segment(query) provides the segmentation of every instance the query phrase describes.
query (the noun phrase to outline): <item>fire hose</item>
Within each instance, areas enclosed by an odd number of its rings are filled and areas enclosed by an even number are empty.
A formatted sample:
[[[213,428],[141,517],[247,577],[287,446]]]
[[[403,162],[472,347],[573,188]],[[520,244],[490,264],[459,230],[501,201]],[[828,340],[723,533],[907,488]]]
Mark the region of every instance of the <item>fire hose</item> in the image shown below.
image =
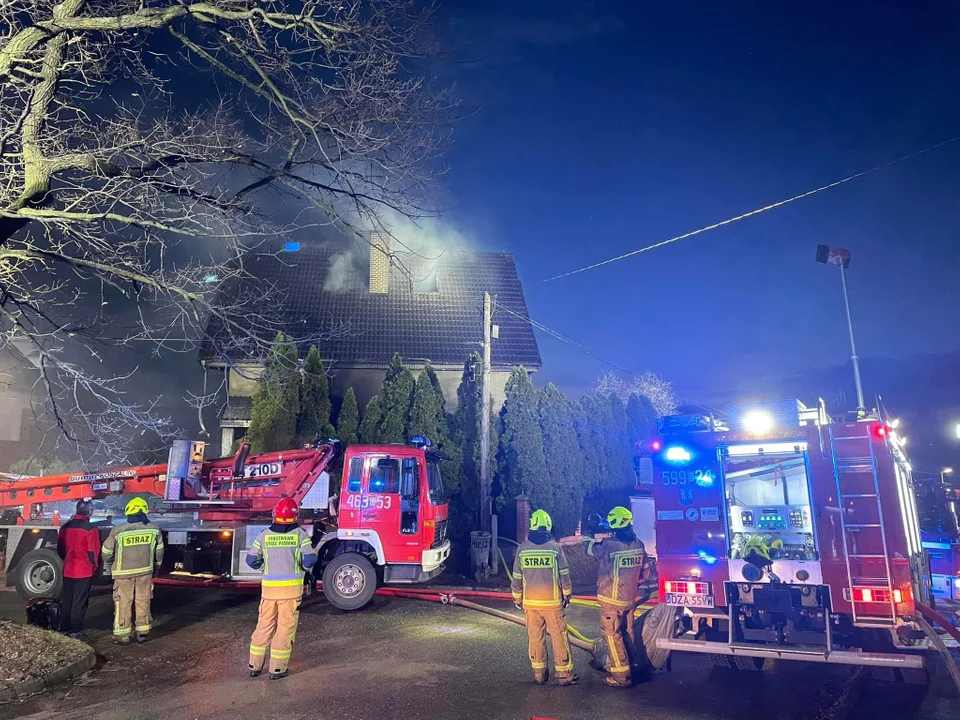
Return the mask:
[[[960,643],[960,632],[941,615],[931,608],[918,602],[916,606],[920,614],[916,619],[918,624],[938,650],[957,689],[960,694],[960,671],[949,650],[929,621],[935,622]]]

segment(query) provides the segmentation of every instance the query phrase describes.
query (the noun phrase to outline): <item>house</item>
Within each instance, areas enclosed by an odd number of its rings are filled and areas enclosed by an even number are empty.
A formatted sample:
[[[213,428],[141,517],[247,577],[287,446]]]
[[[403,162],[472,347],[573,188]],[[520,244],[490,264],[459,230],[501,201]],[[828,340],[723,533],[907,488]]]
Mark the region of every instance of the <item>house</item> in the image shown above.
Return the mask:
[[[34,411],[31,399],[39,381],[40,355],[27,339],[14,337],[0,351],[0,471],[8,471],[16,461],[29,457],[38,451],[44,438],[44,427]]]
[[[483,294],[488,291],[495,300],[494,324],[496,337],[491,348],[491,389],[495,409],[503,403],[505,384],[512,367],[521,365],[533,373],[542,363],[512,254],[460,251],[429,257],[425,254],[393,253],[392,263],[387,237],[373,234],[368,254],[326,243],[285,243],[284,250],[263,255],[245,266],[258,281],[281,295],[270,301],[279,330],[301,342],[300,355],[304,357],[310,344],[317,344],[330,376],[331,395],[336,408],[348,388],[353,387],[362,411],[369,399],[378,392],[393,354],[398,352],[415,374],[429,362],[437,372],[449,411],[455,409],[457,391],[469,354],[481,351]],[[206,372],[225,372],[228,402],[220,418],[222,452],[226,455],[250,425],[251,407],[261,360],[219,341],[223,332],[216,321],[210,323],[199,357]],[[222,292],[243,292],[243,284],[235,282]]]

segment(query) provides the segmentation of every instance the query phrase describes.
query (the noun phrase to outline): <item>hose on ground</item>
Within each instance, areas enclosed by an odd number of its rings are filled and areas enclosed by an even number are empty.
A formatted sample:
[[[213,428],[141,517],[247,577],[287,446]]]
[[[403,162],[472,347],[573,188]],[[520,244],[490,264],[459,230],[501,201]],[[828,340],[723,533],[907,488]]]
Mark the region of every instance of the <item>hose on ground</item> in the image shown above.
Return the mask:
[[[498,546],[497,549],[503,570],[508,582],[512,584],[512,579],[510,571],[508,570],[508,566],[504,556],[502,552]]]
[[[928,621],[928,617],[938,623],[955,639],[960,639],[960,633],[944,618],[932,609],[920,603],[915,604],[920,613],[916,618],[918,624],[939,652],[959,694],[960,694],[960,670],[943,640]]]
[[[452,597],[449,601],[450,604],[458,605],[464,607],[488,614],[524,626],[526,625],[525,619],[512,614],[491,608],[456,597]],[[594,653],[595,644],[576,635],[569,640],[571,644],[592,654]],[[568,624],[568,631],[571,629]]]

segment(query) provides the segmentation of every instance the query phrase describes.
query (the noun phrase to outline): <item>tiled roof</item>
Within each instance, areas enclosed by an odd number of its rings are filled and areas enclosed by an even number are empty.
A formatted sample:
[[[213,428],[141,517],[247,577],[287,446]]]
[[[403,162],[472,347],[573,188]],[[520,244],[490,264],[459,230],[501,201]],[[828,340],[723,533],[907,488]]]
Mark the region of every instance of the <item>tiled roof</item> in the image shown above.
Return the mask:
[[[250,273],[283,295],[271,302],[280,308],[280,329],[294,338],[305,338],[304,346],[333,329],[342,328],[334,337],[316,342],[324,359],[338,367],[386,366],[396,351],[410,364],[428,360],[435,365],[461,365],[472,351],[480,351],[483,292],[489,292],[501,310],[494,315],[494,324],[499,325],[499,337],[492,344],[492,363],[496,368],[522,365],[532,370],[540,367],[541,359],[533,331],[526,319],[528,312],[513,256],[505,253],[448,252],[435,261],[408,255],[390,269],[390,292],[382,294],[368,292],[369,261],[328,243],[301,243],[299,251],[264,255],[246,266]],[[199,357],[206,362],[242,361],[247,358],[218,341],[222,329],[211,321]],[[222,289],[227,295],[246,291],[236,282]],[[437,292],[421,292],[434,283],[422,281],[435,273]]]
[[[232,423],[239,422],[244,425],[248,424],[251,418],[252,410],[252,398],[243,396],[233,396],[229,398],[229,405],[225,407],[221,415],[221,424],[228,427]]]

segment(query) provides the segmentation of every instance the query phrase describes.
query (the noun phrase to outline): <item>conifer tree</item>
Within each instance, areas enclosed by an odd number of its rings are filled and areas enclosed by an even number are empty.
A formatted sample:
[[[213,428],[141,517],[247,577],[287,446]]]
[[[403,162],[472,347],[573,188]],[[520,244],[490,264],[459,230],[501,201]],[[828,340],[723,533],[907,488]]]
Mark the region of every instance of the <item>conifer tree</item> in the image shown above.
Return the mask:
[[[415,382],[412,374],[405,366],[400,355],[395,353],[387,370],[380,395],[381,415],[377,431],[380,443],[403,443],[407,441],[405,433],[411,408]]]
[[[538,395],[524,367],[514,367],[504,389],[506,397],[502,411],[503,433],[501,437],[501,448],[505,463],[502,469],[502,491],[508,499],[520,494],[527,494],[533,507],[548,509],[552,498],[552,489],[544,467],[543,436],[540,428]]]
[[[380,442],[379,429],[379,425],[382,414],[380,396],[375,394],[366,405],[363,417],[359,427],[359,438],[362,443],[367,444],[376,444]]]
[[[346,392],[340,410],[337,420],[336,437],[346,445],[355,444],[359,441],[359,414],[358,405],[355,393],[351,386]]]
[[[251,452],[257,453],[294,448],[300,404],[300,376],[297,347],[285,335],[278,333],[266,359],[258,384],[258,389],[253,399],[251,415],[251,424],[247,436],[251,444]]]
[[[562,535],[568,535],[575,532],[580,519],[585,490],[583,471],[583,461],[574,424],[573,406],[553,383],[549,383],[539,395],[539,416],[542,435],[546,477],[552,488],[552,498],[549,507],[557,532]]]
[[[331,406],[328,380],[323,362],[316,346],[311,346],[304,361],[300,391],[300,411],[297,423],[297,435],[301,443],[312,442],[318,434],[325,439],[329,438]]]

